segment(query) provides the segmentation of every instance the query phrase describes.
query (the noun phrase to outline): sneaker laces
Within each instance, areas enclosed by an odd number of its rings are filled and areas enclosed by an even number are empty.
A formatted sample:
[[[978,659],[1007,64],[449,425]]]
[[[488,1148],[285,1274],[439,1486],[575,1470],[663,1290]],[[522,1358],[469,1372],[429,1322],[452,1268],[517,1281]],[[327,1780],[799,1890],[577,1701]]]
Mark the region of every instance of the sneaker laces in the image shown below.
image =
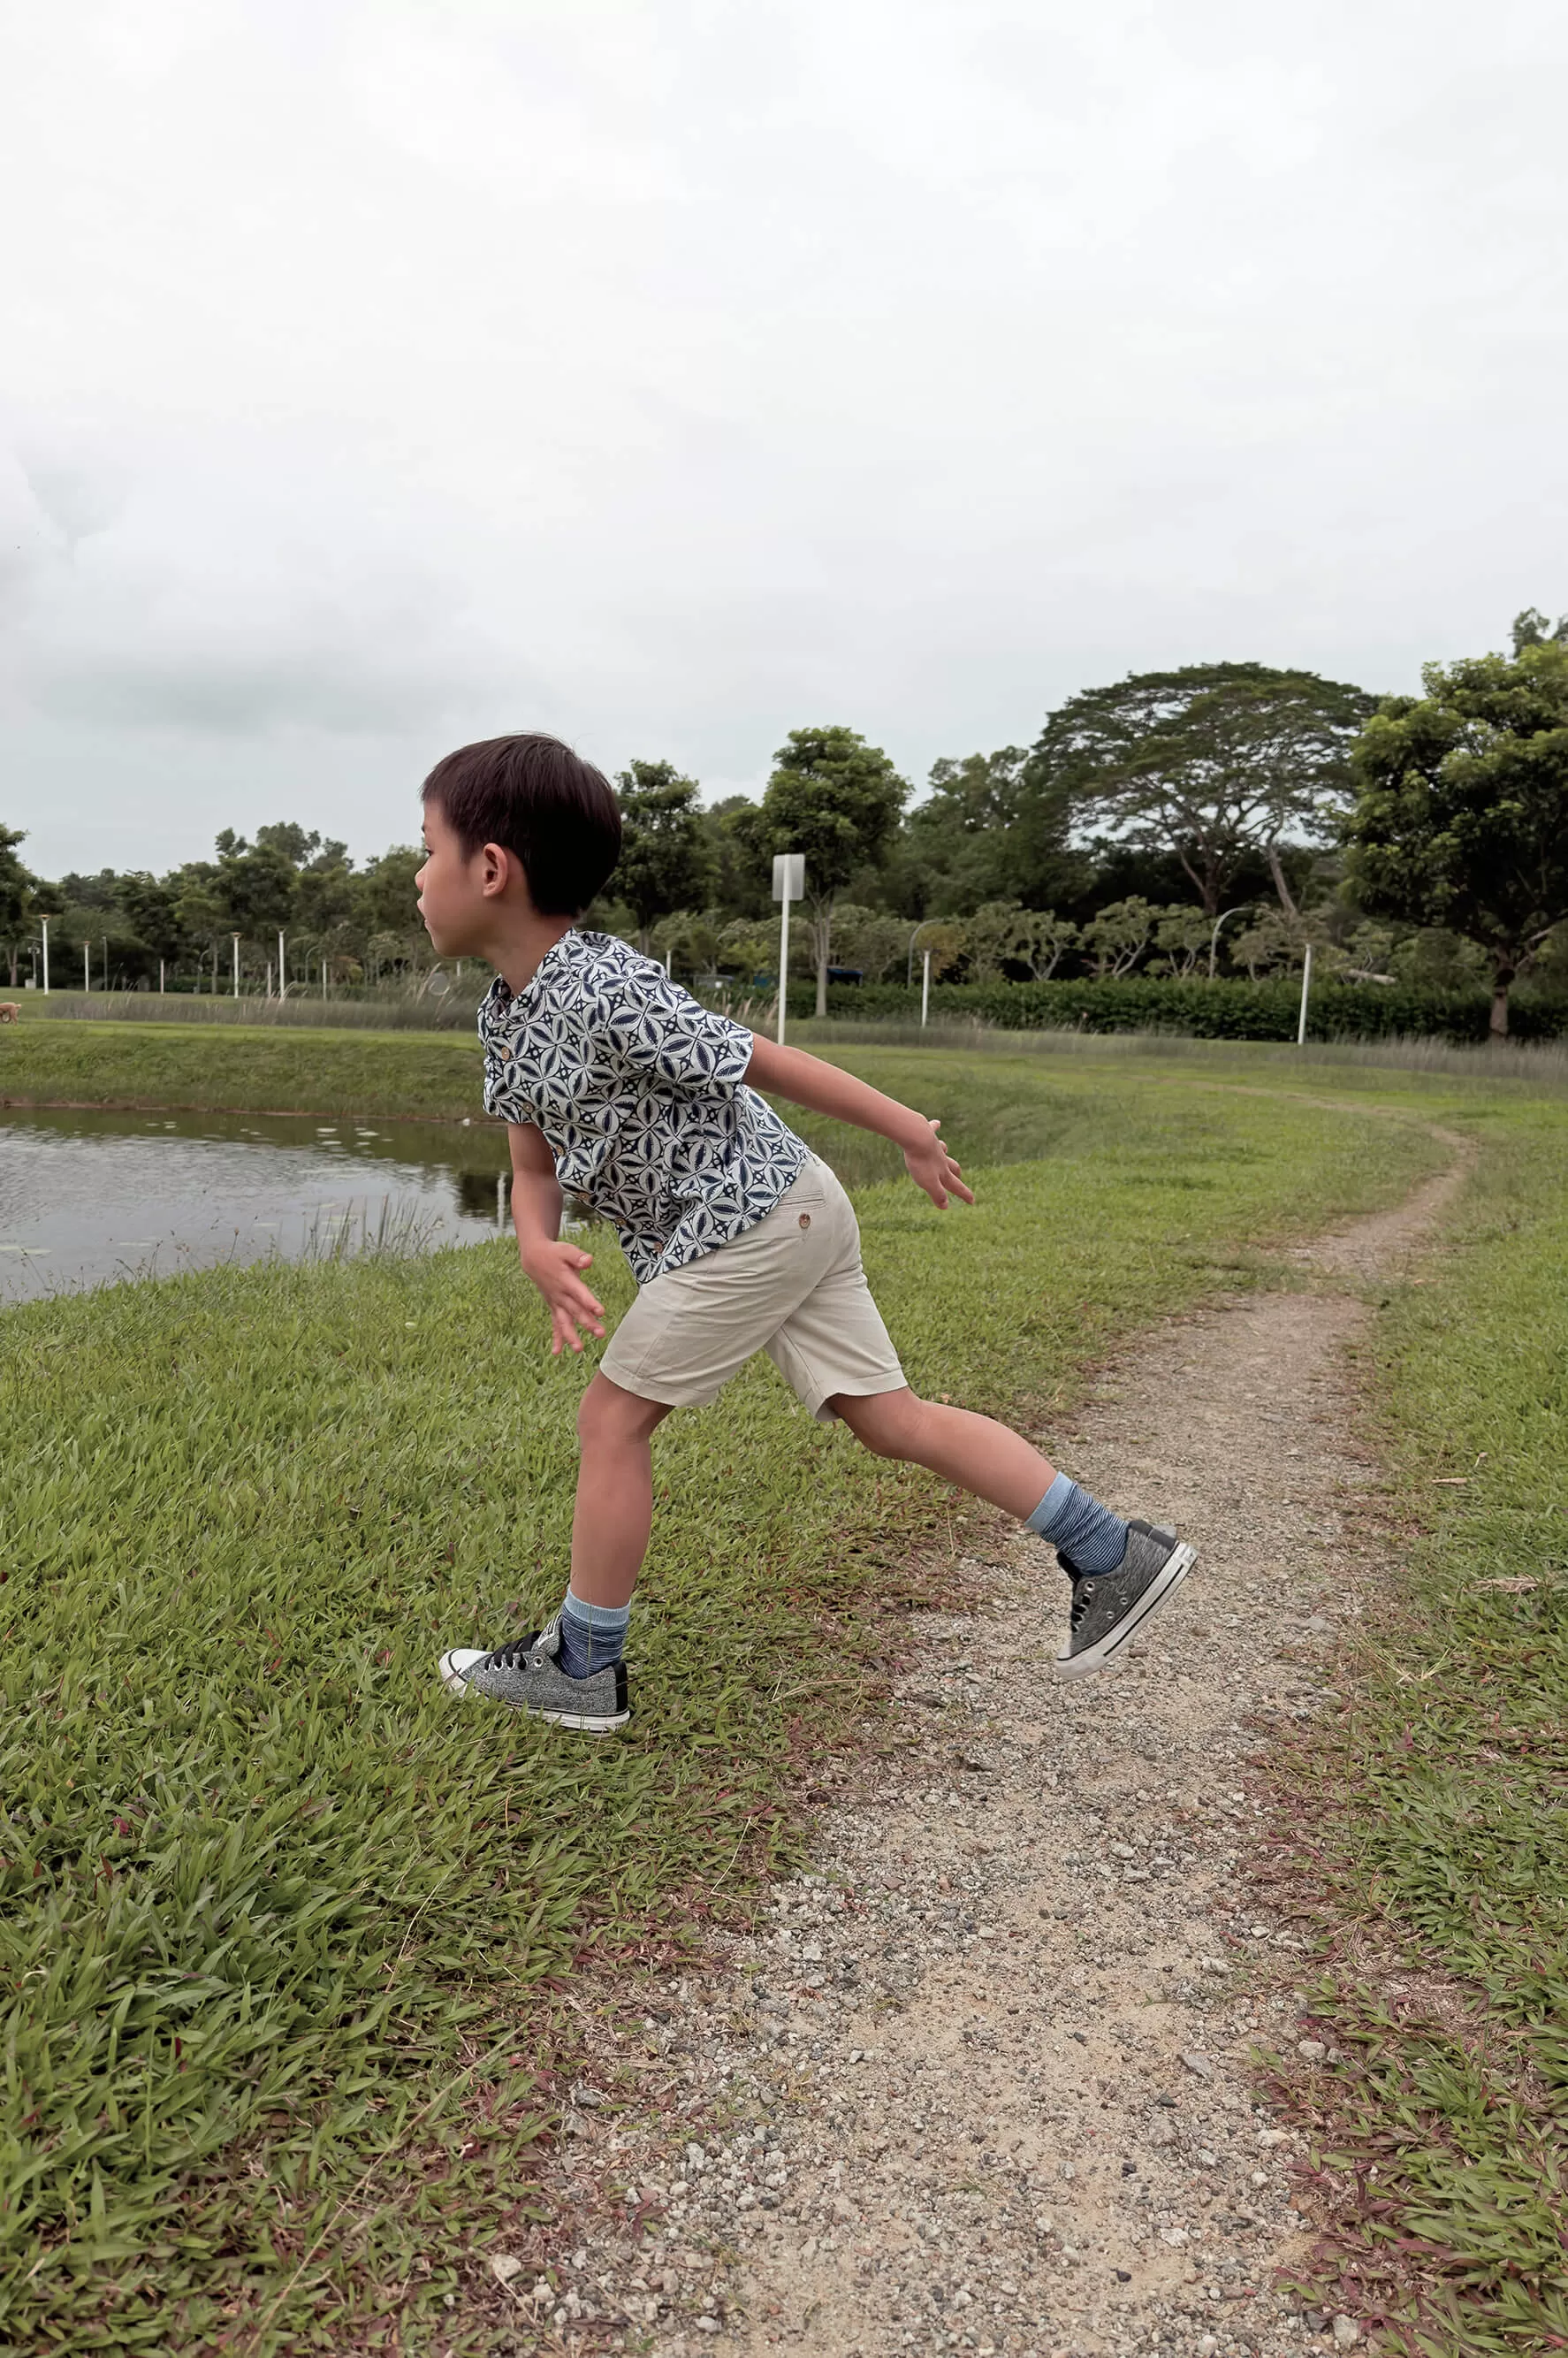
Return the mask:
[[[536,1650],[541,1638],[546,1635],[546,1631],[534,1631],[524,1637],[516,1639],[492,1651],[486,1659],[490,1666],[512,1669],[520,1668],[525,1657]]]
[[[1075,1580],[1070,1610],[1070,1629],[1075,1632],[1078,1629],[1095,1594],[1095,1583],[1093,1575],[1079,1575]]]

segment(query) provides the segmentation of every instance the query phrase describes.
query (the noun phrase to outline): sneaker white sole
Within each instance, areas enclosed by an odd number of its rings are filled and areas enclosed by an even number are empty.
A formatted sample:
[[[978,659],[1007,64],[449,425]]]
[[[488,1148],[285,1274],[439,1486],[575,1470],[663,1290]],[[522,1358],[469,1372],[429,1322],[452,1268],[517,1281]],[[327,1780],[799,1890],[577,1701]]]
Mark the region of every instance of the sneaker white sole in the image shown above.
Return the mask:
[[[1052,1668],[1056,1682],[1070,1682],[1091,1676],[1111,1666],[1123,1645],[1173,1593],[1197,1560],[1195,1547],[1180,1541],[1131,1609],[1098,1643],[1077,1655],[1059,1654]]]
[[[463,1675],[465,1668],[484,1658],[482,1650],[457,1650],[448,1651],[439,1658],[438,1671],[444,1691],[460,1699],[478,1699],[493,1702],[501,1699],[485,1695]],[[599,1715],[554,1711],[535,1711],[527,1714],[570,1731],[598,1735],[615,1732],[629,1724],[630,1711],[610,1715]],[[525,1710],[527,1706],[508,1706]]]

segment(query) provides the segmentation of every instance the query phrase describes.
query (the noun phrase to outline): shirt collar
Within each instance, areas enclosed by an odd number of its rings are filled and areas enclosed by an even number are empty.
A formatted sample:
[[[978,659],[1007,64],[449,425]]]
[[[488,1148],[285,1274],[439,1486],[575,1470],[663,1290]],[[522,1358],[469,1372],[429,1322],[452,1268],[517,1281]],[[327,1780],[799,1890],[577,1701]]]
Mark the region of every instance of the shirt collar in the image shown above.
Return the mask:
[[[503,974],[497,973],[482,1004],[484,1011],[498,1018],[518,1014],[528,1009],[540,994],[549,970],[557,964],[566,964],[568,956],[586,939],[579,928],[572,927],[547,949],[533,974],[518,992],[513,994]]]

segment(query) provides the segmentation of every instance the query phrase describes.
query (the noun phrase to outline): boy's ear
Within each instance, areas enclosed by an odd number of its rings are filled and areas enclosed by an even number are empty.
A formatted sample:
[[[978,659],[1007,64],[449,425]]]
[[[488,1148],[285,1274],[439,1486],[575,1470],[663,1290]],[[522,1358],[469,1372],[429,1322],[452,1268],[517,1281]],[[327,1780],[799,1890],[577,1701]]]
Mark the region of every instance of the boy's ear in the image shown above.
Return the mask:
[[[481,891],[485,897],[498,897],[505,892],[514,876],[524,877],[522,864],[515,854],[495,843],[486,843],[479,855],[481,871]]]

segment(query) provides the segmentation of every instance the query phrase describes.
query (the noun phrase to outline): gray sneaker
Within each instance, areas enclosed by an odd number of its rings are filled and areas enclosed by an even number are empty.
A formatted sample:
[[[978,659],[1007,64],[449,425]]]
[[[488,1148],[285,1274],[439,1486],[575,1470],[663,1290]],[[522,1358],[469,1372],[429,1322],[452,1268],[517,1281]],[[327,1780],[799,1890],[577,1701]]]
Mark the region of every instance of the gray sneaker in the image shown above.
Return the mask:
[[[1087,1677],[1108,1667],[1126,1640],[1169,1598],[1195,1563],[1195,1551],[1168,1529],[1136,1520],[1130,1524],[1127,1550],[1120,1566],[1109,1574],[1082,1574],[1065,1563],[1073,1578],[1070,1630],[1065,1646],[1054,1663],[1054,1675],[1060,1682]]]
[[[446,1691],[460,1697],[481,1696],[498,1701],[569,1730],[596,1734],[611,1733],[626,1725],[629,1716],[627,1671],[622,1660],[598,1670],[582,1680],[570,1678],[558,1667],[559,1616],[544,1628],[492,1651],[471,1649],[455,1649],[440,1656],[439,1673]]]

